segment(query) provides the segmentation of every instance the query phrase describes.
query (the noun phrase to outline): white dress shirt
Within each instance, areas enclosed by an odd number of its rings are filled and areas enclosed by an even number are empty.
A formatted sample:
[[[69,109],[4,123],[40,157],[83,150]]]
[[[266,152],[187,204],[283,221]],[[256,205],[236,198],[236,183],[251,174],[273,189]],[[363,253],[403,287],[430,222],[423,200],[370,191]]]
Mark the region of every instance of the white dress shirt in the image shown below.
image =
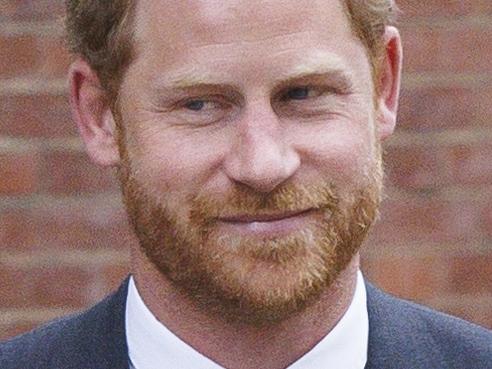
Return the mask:
[[[222,367],[184,342],[158,321],[143,301],[132,278],[130,278],[126,309],[126,334],[131,369],[224,369]],[[354,296],[348,309],[336,326],[315,346],[287,368],[292,369],[315,369],[326,368],[349,369],[363,369],[367,360],[368,339],[369,327],[366,303],[366,292],[363,277],[359,270]]]

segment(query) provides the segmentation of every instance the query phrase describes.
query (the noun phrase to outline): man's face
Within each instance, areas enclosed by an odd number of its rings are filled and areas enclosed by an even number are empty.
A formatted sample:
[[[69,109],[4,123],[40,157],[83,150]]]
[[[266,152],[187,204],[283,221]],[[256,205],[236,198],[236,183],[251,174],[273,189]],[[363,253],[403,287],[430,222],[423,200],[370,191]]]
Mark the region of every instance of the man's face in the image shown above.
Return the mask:
[[[136,13],[136,59],[129,69],[122,86],[117,117],[124,132],[119,140],[122,162],[120,174],[126,207],[142,248],[150,261],[176,286],[193,297],[198,304],[227,318],[257,323],[281,320],[301,310],[331,284],[354,256],[376,214],[381,188],[381,168],[379,143],[376,138],[374,100],[370,65],[362,44],[351,32],[349,23],[339,0],[231,1],[173,1],[139,0]]]

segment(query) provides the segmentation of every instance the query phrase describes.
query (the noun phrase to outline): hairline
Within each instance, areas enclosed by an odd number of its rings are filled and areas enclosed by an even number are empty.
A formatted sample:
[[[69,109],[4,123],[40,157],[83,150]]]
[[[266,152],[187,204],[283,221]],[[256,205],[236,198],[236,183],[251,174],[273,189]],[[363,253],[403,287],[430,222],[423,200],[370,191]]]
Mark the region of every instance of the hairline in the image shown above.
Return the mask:
[[[121,21],[118,25],[115,33],[113,41],[117,48],[121,43],[125,43],[128,50],[127,58],[121,67],[117,72],[117,76],[114,78],[108,77],[105,88],[109,95],[110,101],[115,101],[118,97],[124,79],[127,71],[131,64],[135,62],[136,58],[135,36],[135,30],[136,10],[137,0],[127,0],[127,6]],[[378,83],[382,65],[382,55],[381,45],[374,50],[367,44],[357,28],[357,24],[352,15],[349,8],[349,0],[339,0],[342,4],[344,13],[349,24],[352,33],[358,41],[362,44],[365,54],[370,65],[373,87],[375,98],[379,95],[379,88]],[[380,44],[381,44],[383,35],[380,35]]]

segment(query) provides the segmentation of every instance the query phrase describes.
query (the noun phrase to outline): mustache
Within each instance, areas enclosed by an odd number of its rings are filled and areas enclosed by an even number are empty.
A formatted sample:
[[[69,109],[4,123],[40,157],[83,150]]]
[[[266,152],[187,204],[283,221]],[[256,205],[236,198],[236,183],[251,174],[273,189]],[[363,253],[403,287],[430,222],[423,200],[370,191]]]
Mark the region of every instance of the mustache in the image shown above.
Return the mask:
[[[320,209],[337,210],[340,200],[337,195],[338,191],[334,185],[327,183],[326,184],[310,185],[302,185],[286,184],[269,193],[259,193],[246,186],[241,184],[236,186],[226,194],[219,195],[207,194],[205,195],[199,194],[192,199],[191,204],[191,219],[198,220],[211,219],[232,217],[239,214],[244,215],[268,215],[273,213],[294,212],[298,212],[310,209]]]

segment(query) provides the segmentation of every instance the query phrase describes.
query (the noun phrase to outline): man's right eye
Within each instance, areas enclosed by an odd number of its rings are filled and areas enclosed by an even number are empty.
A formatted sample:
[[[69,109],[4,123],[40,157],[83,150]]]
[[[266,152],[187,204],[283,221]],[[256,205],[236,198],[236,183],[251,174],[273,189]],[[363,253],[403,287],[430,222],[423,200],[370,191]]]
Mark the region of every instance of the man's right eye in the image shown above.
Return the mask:
[[[314,86],[299,86],[288,89],[283,95],[281,100],[285,101],[292,100],[296,101],[300,101],[305,100],[316,98],[322,96],[325,91],[322,88]]]
[[[206,103],[204,100],[200,100],[196,99],[198,100],[193,100],[186,102],[185,107],[186,108],[193,111],[201,111],[204,107]]]
[[[298,100],[302,100],[307,99],[310,95],[310,90],[312,90],[308,87],[297,87],[288,90],[285,96],[286,99]]]

